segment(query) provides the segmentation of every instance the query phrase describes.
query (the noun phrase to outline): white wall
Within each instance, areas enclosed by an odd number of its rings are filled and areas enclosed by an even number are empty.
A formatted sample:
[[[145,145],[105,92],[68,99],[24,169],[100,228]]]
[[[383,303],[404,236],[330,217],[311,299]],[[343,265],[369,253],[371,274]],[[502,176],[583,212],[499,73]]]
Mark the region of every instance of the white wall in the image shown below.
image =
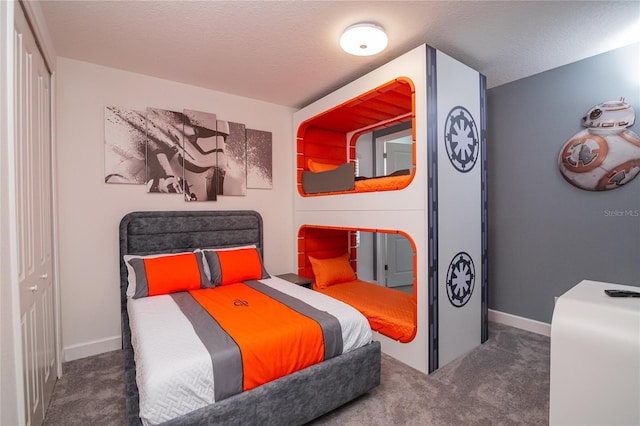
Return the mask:
[[[120,219],[128,212],[143,210],[221,210],[251,209],[259,212],[264,220],[265,266],[272,275],[296,270],[293,248],[293,218],[294,169],[293,164],[293,109],[146,76],[59,57],[57,67],[57,152],[61,306],[63,345],[66,361],[120,348],[120,323],[118,229]],[[104,184],[104,108],[107,104],[133,109],[143,109],[148,106],[175,110],[190,109],[216,113],[220,119],[247,124],[247,128],[273,132],[273,190],[247,190],[247,197],[222,196],[215,202],[185,203],[178,194],[147,194],[144,186]]]

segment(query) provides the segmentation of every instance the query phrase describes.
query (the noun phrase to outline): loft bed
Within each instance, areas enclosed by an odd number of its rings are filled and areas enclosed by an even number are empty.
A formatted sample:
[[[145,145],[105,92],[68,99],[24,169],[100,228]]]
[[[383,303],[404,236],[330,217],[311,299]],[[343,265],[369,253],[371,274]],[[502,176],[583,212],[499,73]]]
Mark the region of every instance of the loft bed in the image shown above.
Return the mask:
[[[412,341],[417,333],[416,303],[414,294],[360,279],[356,275],[357,250],[351,243],[353,239],[353,233],[345,229],[315,228],[304,228],[299,237],[299,274],[312,279],[312,289],[353,306],[366,317],[372,329],[394,340],[404,343]]]
[[[360,96],[301,123],[297,133],[297,180],[299,193],[304,196],[326,195],[395,190],[404,188],[409,185],[415,174],[415,145],[412,149],[413,160],[411,168],[398,170],[383,176],[356,176],[355,168],[356,154],[356,144],[360,135],[384,128],[388,128],[402,123],[411,122],[412,138],[415,144],[415,87],[409,78],[397,78]]]
[[[143,382],[140,392],[138,379],[147,373],[148,364],[161,362],[166,354],[161,351],[153,361],[140,362],[144,354],[158,352],[155,347],[143,346],[153,336],[138,330],[139,323],[154,322],[164,335],[154,343],[178,350],[183,349],[183,335],[188,327],[179,326],[184,320],[174,316],[168,322],[166,317],[174,300],[188,294],[204,293],[220,295],[224,292],[247,291],[243,286],[262,286],[262,291],[271,294],[275,288],[291,303],[301,303],[300,309],[321,310],[325,308],[333,315],[350,308],[328,298],[275,277],[263,279],[266,273],[263,266],[251,268],[261,279],[242,283],[224,283],[225,277],[243,275],[244,269],[227,274],[228,259],[243,251],[261,254],[263,247],[262,219],[256,211],[186,211],[182,212],[136,212],[125,215],[120,224],[120,278],[123,348],[125,352],[125,377],[128,425],[160,423],[171,425],[239,424],[246,425],[299,425],[310,421],[367,392],[380,383],[380,343],[369,340],[358,348],[353,341],[366,339],[366,334],[355,339],[343,337],[344,352],[340,353],[325,339],[324,348],[332,347],[336,356],[239,393],[231,392],[229,396],[183,413],[179,402],[167,411],[169,417],[156,421],[140,415],[140,408],[149,402],[149,383]],[[136,258],[143,257],[147,268],[155,264],[150,256],[174,258],[184,256],[190,260],[195,256],[198,272],[192,275],[201,282],[222,280],[220,288],[198,288],[189,292],[151,295],[159,289],[150,268],[142,275]],[[208,393],[216,393],[230,382],[237,382],[237,375],[231,374],[218,382],[215,361],[220,355],[205,352],[216,386],[212,389],[187,392],[187,396],[197,399]],[[155,380],[176,372],[178,376],[191,374],[195,377],[207,376],[182,371],[180,358],[168,368],[150,375]],[[131,298],[130,279],[132,275],[136,293],[141,288],[147,297]],[[164,383],[169,399],[176,399],[172,392],[178,387]],[[247,308],[244,296],[236,298],[241,309]],[[161,300],[165,307],[157,309],[151,304]],[[147,277],[146,286],[139,286],[141,276]],[[179,336],[170,334],[177,326],[180,331]],[[324,297],[321,302],[311,301],[318,296]],[[141,304],[152,308],[139,311]],[[338,322],[347,321],[341,316],[337,316]],[[219,260],[216,265],[209,256]],[[196,249],[210,249],[202,253]]]

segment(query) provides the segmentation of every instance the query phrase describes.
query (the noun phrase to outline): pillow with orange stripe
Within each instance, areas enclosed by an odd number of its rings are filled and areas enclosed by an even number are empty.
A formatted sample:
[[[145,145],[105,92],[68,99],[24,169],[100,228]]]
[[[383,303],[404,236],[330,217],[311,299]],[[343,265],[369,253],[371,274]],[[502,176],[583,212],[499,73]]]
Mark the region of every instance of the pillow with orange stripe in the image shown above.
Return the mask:
[[[348,253],[345,253],[339,257],[321,259],[308,256],[315,278],[315,286],[322,289],[334,284],[356,280],[355,273],[351,266]]]
[[[214,286],[231,284],[245,281],[270,278],[263,265],[259,250],[256,248],[240,248],[242,249],[222,250],[196,250],[203,253],[209,270],[208,276],[211,282]]]
[[[202,253],[190,252],[184,253],[144,256],[125,256],[125,262],[129,271],[129,283],[134,285],[133,289],[129,288],[127,294],[134,298],[138,298],[166,294],[203,288],[209,288],[213,287],[202,266]]]

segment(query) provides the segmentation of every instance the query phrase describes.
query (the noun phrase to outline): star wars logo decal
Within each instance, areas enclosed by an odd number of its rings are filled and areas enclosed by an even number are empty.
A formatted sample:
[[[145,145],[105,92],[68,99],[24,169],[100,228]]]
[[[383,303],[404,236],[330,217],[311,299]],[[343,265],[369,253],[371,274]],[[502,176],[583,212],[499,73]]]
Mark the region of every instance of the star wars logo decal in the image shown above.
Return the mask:
[[[445,124],[445,143],[447,154],[453,166],[460,172],[465,173],[473,169],[478,157],[479,149],[479,141],[477,129],[474,119],[468,110],[460,105],[452,108],[447,117]]]
[[[459,308],[465,305],[469,300],[473,292],[475,281],[475,269],[473,259],[465,252],[460,252],[455,255],[448,268],[446,280],[446,287],[448,298],[452,305]]]

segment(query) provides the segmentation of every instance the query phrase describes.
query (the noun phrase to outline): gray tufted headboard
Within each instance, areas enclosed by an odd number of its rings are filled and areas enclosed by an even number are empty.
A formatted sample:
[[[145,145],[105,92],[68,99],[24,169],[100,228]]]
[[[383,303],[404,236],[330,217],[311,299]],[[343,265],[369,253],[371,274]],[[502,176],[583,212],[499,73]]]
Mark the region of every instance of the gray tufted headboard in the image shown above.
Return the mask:
[[[127,270],[122,257],[128,254],[147,254],[189,251],[199,248],[219,248],[255,244],[263,254],[263,227],[261,215],[254,211],[168,211],[132,212],[123,217],[120,223],[120,283],[122,302],[126,303]]]

